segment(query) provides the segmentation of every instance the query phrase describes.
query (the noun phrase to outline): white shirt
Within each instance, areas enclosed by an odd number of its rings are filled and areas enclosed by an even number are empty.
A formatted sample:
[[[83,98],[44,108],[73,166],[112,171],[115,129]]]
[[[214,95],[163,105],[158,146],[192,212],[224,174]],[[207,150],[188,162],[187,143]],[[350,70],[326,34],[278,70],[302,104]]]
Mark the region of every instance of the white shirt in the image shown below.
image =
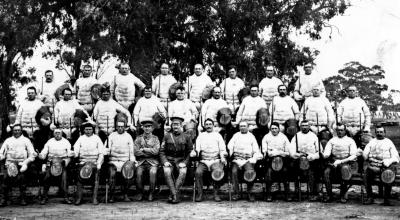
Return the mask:
[[[364,125],[369,128],[371,124],[371,115],[368,107],[365,102],[365,101],[358,97],[354,97],[356,98],[346,98],[339,104],[337,113],[338,115],[338,120],[342,122],[342,123],[354,125],[359,125],[361,119],[361,124]]]
[[[152,86],[152,90],[156,96],[157,97],[161,99],[159,100],[165,102],[168,97],[169,99],[169,90],[171,86],[172,85],[177,82],[175,78],[171,75],[170,74],[166,75],[159,74],[153,81]]]
[[[96,123],[101,130],[108,133],[109,134],[113,132],[114,130],[114,119],[118,112],[120,112],[124,114],[128,117],[128,121],[127,124],[130,125],[132,121],[131,115],[130,112],[114,100],[110,99],[108,101],[100,100],[97,102],[95,107],[93,111],[93,116],[96,121]]]
[[[56,120],[60,125],[63,128],[70,128],[70,122],[72,126],[73,121],[74,123],[73,118],[76,110],[81,110],[85,112],[88,117],[88,114],[84,108],[80,105],[79,104],[75,98],[74,100],[70,100],[66,101],[62,100],[56,103],[54,111]]]
[[[289,96],[282,97],[280,96],[275,96],[273,99],[272,105],[269,106],[269,110],[271,117],[273,112],[273,120],[281,124],[285,123],[288,119],[295,119],[297,114],[299,114],[299,108],[296,102]]]
[[[301,132],[299,132],[292,138],[290,148],[290,155],[294,155],[296,152],[305,153],[311,156],[315,159],[319,159],[318,142],[318,137],[310,130],[309,132],[305,134]],[[296,137],[297,135],[298,149],[296,146]]]
[[[48,157],[48,161],[51,161],[54,157],[66,158],[70,156],[72,152],[70,142],[66,139],[62,137],[60,140],[56,140],[55,138],[51,138],[51,139],[47,141],[39,156],[42,159],[46,159],[44,158]]]
[[[135,98],[135,85],[142,89],[145,87],[145,84],[138,78],[129,72],[127,75],[118,74],[114,77],[115,93],[115,97],[116,101],[122,105],[126,109],[134,102]]]
[[[303,96],[307,98],[312,96],[312,89],[315,87],[319,89],[321,97],[322,96],[326,96],[326,93],[324,85],[322,80],[318,75],[318,74],[314,72],[309,75],[305,74],[301,74],[298,80],[296,81],[295,86],[295,91],[300,91]]]
[[[335,160],[338,159],[345,159],[353,155],[355,156],[357,152],[357,148],[356,144],[353,139],[347,136],[340,138],[336,136],[336,137],[331,138],[326,145],[324,151],[324,157],[327,158],[332,155]]]
[[[260,97],[259,96],[253,97],[250,95],[243,99],[243,101],[240,106],[238,112],[237,111],[236,121],[239,122],[242,120],[248,121],[249,125],[255,125],[256,115],[257,111],[262,108],[267,108],[267,106],[264,100]]]
[[[207,100],[203,105],[201,111],[202,121],[202,125],[204,125],[204,121],[208,118],[212,119],[215,123],[216,122],[217,116],[218,111],[223,108],[228,107],[228,106],[225,100],[221,99],[223,98],[215,99],[214,97],[212,98]]]
[[[280,132],[275,136],[270,132],[263,137],[262,142],[262,153],[263,151],[264,155],[268,155],[268,153],[275,151],[289,152],[290,143],[288,139],[284,134]]]
[[[399,162],[399,155],[397,150],[393,143],[390,139],[386,138],[379,140],[376,138],[374,138],[367,144],[363,152],[364,158],[372,158],[378,160],[390,159],[394,162]]]
[[[220,86],[222,90],[222,94],[223,94],[228,105],[235,103],[236,107],[240,106],[239,105],[239,101],[238,94],[241,89],[245,87],[243,80],[237,77],[234,79],[233,79],[229,77],[229,78],[224,79],[220,85]]]
[[[273,76],[273,77],[270,78],[266,77],[264,79],[263,78],[259,84],[259,89],[261,93],[261,97],[266,101],[264,102],[270,103],[275,96],[279,95],[278,90],[278,86],[283,85],[283,82],[279,79],[278,78]]]
[[[77,98],[80,104],[87,110],[92,110],[94,106],[92,106],[93,101],[91,95],[91,89],[93,85],[97,83],[97,80],[93,77],[83,77],[76,80],[76,87],[78,91],[77,96]]]
[[[191,119],[196,120],[198,113],[197,109],[193,102],[187,99],[179,100],[177,99],[169,103],[168,110],[168,116],[169,118],[174,117],[180,117],[184,118],[184,123],[189,123]]]
[[[74,149],[75,157],[78,157],[81,164],[82,164],[86,162],[91,162],[96,163],[98,167],[99,166],[103,163],[104,155],[104,148],[103,143],[102,143],[100,138],[96,135],[92,135],[88,137],[87,135],[83,135],[78,138],[78,139],[74,145]]]
[[[126,161],[135,161],[133,142],[131,135],[126,132],[119,134],[118,132],[114,132],[110,134],[109,139],[110,156],[109,157],[110,163],[115,165],[117,169],[118,172],[120,172],[123,165]]]
[[[321,125],[327,125],[331,122],[334,122],[334,113],[331,105],[329,101],[326,97],[322,96],[316,97],[311,96],[313,97],[308,97],[305,101],[301,111],[306,113],[306,118],[310,123],[312,125],[316,125],[317,123],[317,114],[318,116],[318,124]]]
[[[196,140],[195,147],[196,152],[199,153],[201,152],[201,162],[207,165],[207,166],[210,170],[210,166],[216,162],[220,161],[220,158],[224,158],[227,155],[225,142],[224,141],[221,135],[217,132],[212,131],[214,132],[204,132],[200,133]]]
[[[36,156],[33,146],[30,140],[24,136],[22,134],[20,137],[16,138],[13,136],[6,139],[0,149],[0,160],[6,159],[6,165],[13,161],[22,162],[26,163],[27,164],[34,161]]]
[[[248,132],[244,134],[240,133],[242,132],[238,132],[234,134],[234,135],[231,139],[228,144],[229,153],[232,157],[233,154],[233,162],[237,164],[240,168],[241,167],[248,162],[255,164],[257,160],[258,160],[262,159],[262,155],[260,152],[258,144],[256,139],[252,133]]]
[[[208,85],[212,85],[213,83],[211,79],[207,74],[203,73],[199,76],[198,76],[195,74],[192,75],[188,77],[188,79],[187,83],[188,87],[187,91],[189,92],[190,96],[190,100],[194,102],[199,102],[203,91],[206,87]]]
[[[135,121],[136,123],[140,123],[142,121],[148,120],[152,120],[154,114],[159,113],[165,117],[166,117],[166,111],[162,103],[156,97],[152,95],[150,98],[143,97],[139,99],[135,107],[133,112]]]

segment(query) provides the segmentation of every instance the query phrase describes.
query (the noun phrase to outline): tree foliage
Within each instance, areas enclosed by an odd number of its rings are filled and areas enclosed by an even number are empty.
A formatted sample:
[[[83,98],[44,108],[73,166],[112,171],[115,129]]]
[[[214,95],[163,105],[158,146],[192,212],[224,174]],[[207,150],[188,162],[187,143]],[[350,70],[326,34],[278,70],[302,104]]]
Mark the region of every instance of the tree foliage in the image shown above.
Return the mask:
[[[385,72],[380,66],[376,65],[369,67],[365,66],[358,62],[352,61],[353,62],[346,63],[343,68],[338,71],[338,75],[332,76],[323,81],[326,89],[328,99],[335,101],[341,101],[346,95],[346,90],[349,86],[353,85],[357,87],[358,91],[360,97],[365,100],[371,111],[376,111],[378,106],[388,103],[388,100],[382,97],[382,92],[387,91],[388,86],[379,81],[385,78]]]
[[[201,63],[208,64],[212,70],[212,77],[217,77],[224,74],[228,65],[233,64],[237,65],[240,71],[248,80],[263,77],[263,64],[271,63],[277,66],[281,75],[293,73],[297,66],[312,60],[316,54],[309,48],[302,48],[289,39],[289,34],[297,31],[301,34],[308,34],[311,39],[319,39],[322,28],[329,25],[326,21],[339,14],[343,14],[348,5],[344,0],[292,0],[288,1],[274,0],[260,0],[256,1],[238,0],[139,0],[135,1],[117,0],[113,1],[103,0],[69,0],[57,2],[57,9],[54,13],[52,27],[49,32],[49,39],[58,39],[64,45],[73,48],[73,52],[68,52],[68,56],[62,54],[58,51],[52,55],[59,55],[69,64],[79,65],[81,60],[94,59],[100,59],[107,54],[113,54],[130,63],[134,73],[140,76],[144,80],[149,82],[149,76],[156,72],[161,62],[169,62],[177,79],[184,79],[189,73],[195,63]],[[79,72],[79,67],[74,68]]]

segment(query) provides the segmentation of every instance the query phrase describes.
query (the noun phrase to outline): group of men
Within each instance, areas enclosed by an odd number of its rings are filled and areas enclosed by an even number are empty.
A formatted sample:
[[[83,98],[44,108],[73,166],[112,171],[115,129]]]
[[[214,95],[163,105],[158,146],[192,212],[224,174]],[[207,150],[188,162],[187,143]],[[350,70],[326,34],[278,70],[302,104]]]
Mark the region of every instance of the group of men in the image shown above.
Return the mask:
[[[47,195],[52,177],[60,177],[65,203],[72,203],[68,195],[68,169],[75,169],[77,191],[74,203],[78,205],[82,203],[83,184],[94,185],[92,203],[98,204],[98,191],[101,171],[106,170],[109,189],[106,200],[111,203],[115,201],[115,188],[118,172],[123,175],[122,191],[125,201],[130,201],[128,193],[134,171],[137,191],[136,200],[144,200],[144,173],[149,172],[149,184],[148,201],[154,200],[158,168],[162,167],[166,184],[170,190],[169,203],[179,203],[181,189],[186,177],[191,157],[199,159],[195,168],[196,201],[203,201],[203,177],[210,171],[215,201],[221,201],[218,191],[224,180],[224,172],[228,170],[229,187],[233,183],[233,200],[239,200],[239,184],[244,181],[247,185],[248,197],[251,202],[255,200],[253,189],[258,164],[263,164],[266,187],[266,201],[272,201],[271,186],[277,178],[285,184],[285,199],[290,200],[289,177],[306,177],[312,194],[309,200],[317,200],[317,178],[323,176],[328,196],[323,200],[332,202],[332,181],[361,155],[369,163],[364,173],[368,204],[373,202],[371,185],[376,175],[393,167],[399,162],[397,150],[391,141],[385,137],[385,130],[381,127],[376,127],[376,136],[363,150],[358,149],[352,137],[358,132],[369,132],[371,119],[368,107],[362,99],[358,97],[355,85],[348,88],[348,97],[340,103],[335,115],[329,100],[325,96],[325,91],[322,81],[312,71],[313,67],[310,63],[304,66],[305,74],[300,76],[296,83],[292,98],[281,80],[274,75],[274,66],[266,66],[266,77],[257,85],[249,85],[250,94],[240,101],[238,93],[246,86],[237,74],[235,65],[228,68],[228,77],[215,86],[200,64],[194,65],[194,74],[188,77],[186,81],[175,89],[176,100],[169,100],[170,87],[177,82],[170,73],[168,64],[163,63],[159,75],[154,79],[152,86],[147,86],[131,73],[128,64],[120,64],[118,75],[100,88],[100,99],[96,102],[90,93],[97,80],[91,77],[91,66],[84,66],[82,77],[76,80],[76,89],[64,88],[58,102],[50,91],[55,87],[47,88],[47,84],[43,84],[41,90],[48,95],[37,98],[38,88],[32,86],[27,89],[27,97],[19,106],[16,121],[12,126],[12,135],[3,144],[0,150],[0,160],[5,160],[2,206],[8,204],[8,192],[16,180],[20,187],[21,204],[25,206],[26,174],[40,168],[41,177],[40,184],[42,188],[41,205],[48,201]],[[223,126],[217,119],[218,111],[226,107],[237,114],[231,125],[239,130],[228,140],[219,133]],[[268,109],[270,119],[269,132],[258,142],[252,131],[257,128],[257,112],[261,109]],[[290,139],[284,134],[285,122],[290,119],[299,119],[300,131]],[[154,135],[154,115],[158,115],[167,121],[167,132],[160,137]],[[44,139],[33,134],[45,126],[52,127],[53,136],[42,145],[35,139]],[[317,136],[324,128],[337,134],[323,148]],[[189,125],[197,122],[200,133],[196,139],[184,132]],[[37,118],[37,112],[44,106],[51,108],[54,116]],[[347,179],[341,178],[341,201],[346,202]],[[77,126],[75,116],[77,111],[82,112],[86,119],[82,126]],[[211,99],[203,100],[202,94],[205,88],[213,84]],[[385,184],[385,203],[389,203],[391,184]],[[144,96],[135,101],[137,87],[144,92]],[[46,83],[51,83],[52,71],[46,71]],[[72,135],[77,130],[81,135],[71,143]],[[322,165],[322,158],[329,162]],[[300,191],[298,183],[295,191]],[[140,134],[135,137],[132,132]],[[321,164],[324,168],[321,174]]]

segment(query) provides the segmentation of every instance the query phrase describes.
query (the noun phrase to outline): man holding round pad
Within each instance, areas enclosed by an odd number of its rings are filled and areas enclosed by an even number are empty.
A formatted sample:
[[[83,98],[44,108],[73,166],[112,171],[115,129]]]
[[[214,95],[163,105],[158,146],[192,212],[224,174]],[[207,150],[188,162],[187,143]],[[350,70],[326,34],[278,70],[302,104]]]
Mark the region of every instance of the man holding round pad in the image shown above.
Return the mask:
[[[198,193],[195,201],[198,202],[202,201],[203,197],[203,174],[208,171],[211,172],[212,181],[214,190],[214,200],[220,203],[221,199],[219,196],[218,192],[221,183],[220,182],[224,176],[223,170],[225,165],[227,164],[226,158],[227,154],[226,150],[226,146],[222,137],[218,132],[214,132],[214,121],[211,119],[206,119],[204,123],[206,132],[200,133],[196,141],[195,150],[190,153],[192,157],[198,156],[200,158],[200,162],[195,172],[196,178],[197,191]]]
[[[182,131],[182,123],[184,119],[180,117],[171,117],[171,131],[164,136],[160,150],[160,159],[163,166],[164,173],[167,184],[170,190],[170,196],[168,200],[171,203],[175,204],[180,202],[179,193],[180,189],[184,182],[186,176],[187,170],[187,165],[189,162],[190,156],[193,146],[191,138]],[[174,171],[178,171],[179,174],[177,178],[173,178]]]
[[[30,140],[26,137],[22,135],[22,126],[19,124],[15,124],[12,128],[13,136],[7,138],[3,144],[0,149],[0,161],[5,159],[5,165],[6,171],[5,173],[3,191],[4,195],[0,205],[3,206],[7,205],[8,199],[8,193],[16,182],[20,189],[20,205],[27,205],[25,199],[26,183],[26,174],[30,171],[29,167],[30,163],[34,161],[36,156],[33,146]]]
[[[131,179],[133,179],[134,170],[136,162],[133,147],[133,140],[130,134],[125,131],[126,125],[126,121],[116,121],[116,131],[110,134],[108,141],[108,147],[105,151],[108,156],[109,154],[108,172],[109,176],[110,192],[109,201],[107,202],[114,203],[114,198],[115,184],[117,177],[117,173],[121,173],[125,182],[121,184],[125,203],[131,201],[128,196],[128,191]]]
[[[343,204],[347,202],[345,195],[347,188],[348,181],[351,177],[351,173],[349,165],[354,163],[353,167],[357,164],[356,160],[357,148],[356,144],[352,138],[346,136],[346,126],[340,123],[338,123],[336,128],[337,136],[329,140],[324,150],[324,158],[329,158],[329,163],[324,172],[324,178],[328,197],[324,199],[326,203],[332,201],[332,180],[336,177],[340,177],[340,200]]]
[[[149,183],[150,181],[148,200],[153,202],[154,198],[154,194],[156,183],[157,174],[159,162],[159,157],[160,143],[158,137],[152,134],[154,129],[153,124],[154,122],[150,120],[145,120],[141,122],[144,133],[138,136],[134,142],[134,149],[137,162],[136,175],[136,182],[137,190],[139,193],[136,198],[138,201],[143,200],[144,188],[144,172],[149,172]]]
[[[43,196],[39,204],[46,204],[48,199],[48,192],[50,185],[50,177],[61,177],[61,184],[62,190],[64,194],[64,203],[69,204],[73,203],[68,199],[67,169],[70,159],[73,155],[73,151],[71,149],[71,145],[68,140],[62,137],[62,131],[59,127],[54,130],[54,137],[47,141],[39,155],[39,159],[46,160],[46,163],[42,165],[42,170],[45,174],[43,181]]]
[[[266,200],[271,203],[272,199],[271,190],[273,177],[278,178],[284,183],[285,191],[285,196],[286,200],[290,200],[289,195],[289,183],[287,179],[287,174],[289,151],[290,142],[284,134],[280,132],[280,124],[276,122],[272,122],[270,128],[270,132],[265,135],[262,141],[262,152],[267,160],[267,168],[265,176],[266,188]]]
[[[84,132],[84,135],[80,136],[74,145],[74,156],[78,159],[79,163],[78,167],[77,190],[77,198],[74,205],[80,205],[82,201],[83,187],[84,183],[94,184],[93,195],[93,204],[98,205],[99,203],[97,199],[97,196],[99,184],[99,175],[102,164],[104,160],[104,146],[99,136],[94,134],[95,123],[90,121],[82,124],[82,128]]]

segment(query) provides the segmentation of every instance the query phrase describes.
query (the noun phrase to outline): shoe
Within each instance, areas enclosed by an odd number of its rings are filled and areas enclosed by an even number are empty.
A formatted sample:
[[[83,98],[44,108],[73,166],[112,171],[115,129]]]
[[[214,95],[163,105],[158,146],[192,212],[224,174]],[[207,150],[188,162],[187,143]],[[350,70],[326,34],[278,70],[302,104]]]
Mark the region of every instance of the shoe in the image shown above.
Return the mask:
[[[27,205],[27,203],[23,197],[20,202],[20,205],[25,206]]]
[[[152,192],[150,192],[148,196],[148,201],[153,201],[154,200],[154,196]]]
[[[113,196],[108,199],[108,203],[114,203],[115,201]]]
[[[214,201],[219,202],[223,201],[222,200],[219,195],[215,195],[214,197]]]
[[[369,205],[374,203],[374,202],[373,198],[369,197],[367,197],[363,202],[364,205]]]
[[[46,204],[48,200],[47,197],[42,197],[42,199],[40,201],[40,205],[45,205]]]
[[[323,201],[325,203],[329,203],[333,201],[332,197],[328,196],[324,198]]]
[[[173,197],[172,195],[169,195],[168,200],[169,203],[172,203]]]
[[[341,197],[340,202],[340,203],[344,204],[347,203],[347,199],[343,197]]]
[[[7,206],[7,200],[3,198],[0,200],[0,207],[4,207]]]
[[[273,200],[271,195],[267,195],[266,200],[268,202],[272,202]]]
[[[310,196],[310,200],[309,198],[310,202],[314,202],[318,200],[318,196],[314,195]]]
[[[63,203],[68,204],[72,204],[72,202],[67,196],[65,199],[64,197]]]
[[[129,195],[124,195],[124,197],[123,201],[126,202],[131,202],[131,199],[127,196]],[[143,196],[142,195],[142,197],[143,197]]]
[[[179,197],[176,195],[172,195],[172,199],[171,203],[174,204],[176,204],[180,202]]]
[[[95,205],[98,205],[99,203],[97,199],[95,197],[92,202],[94,206]]]
[[[74,204],[77,205],[81,205],[82,203],[81,199],[80,198],[76,200]]]
[[[254,202],[255,201],[255,197],[253,193],[249,193],[248,198],[249,196],[249,202]]]
[[[203,194],[198,194],[195,199],[195,202],[201,202],[203,200],[202,195]]]
[[[234,201],[238,201],[239,199],[239,195],[235,194],[236,195],[232,195],[232,200]]]
[[[144,194],[140,193],[136,195],[135,198],[136,201],[142,201],[143,199],[143,195]]]

